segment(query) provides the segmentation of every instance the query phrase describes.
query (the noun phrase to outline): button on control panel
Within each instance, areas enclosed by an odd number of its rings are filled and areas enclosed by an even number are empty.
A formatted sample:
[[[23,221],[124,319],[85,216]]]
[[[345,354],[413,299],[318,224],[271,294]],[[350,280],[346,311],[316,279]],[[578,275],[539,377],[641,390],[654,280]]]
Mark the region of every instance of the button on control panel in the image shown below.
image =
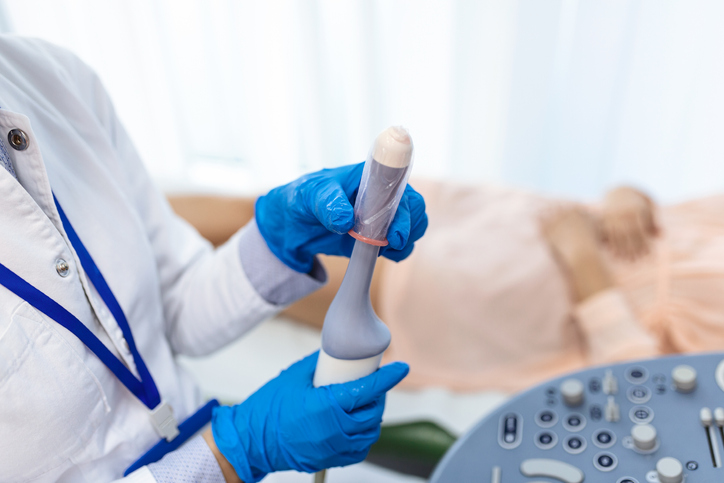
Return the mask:
[[[554,432],[548,431],[544,431],[536,434],[536,444],[540,449],[547,450],[552,448],[556,446],[557,442],[557,436]]]
[[[519,414],[513,413],[509,413],[502,416],[500,420],[499,435],[499,442],[502,447],[508,449],[516,448],[521,443],[522,437],[522,418]]]
[[[563,427],[567,430],[571,432],[578,432],[584,429],[586,425],[586,417],[579,413],[573,413],[566,416],[563,421]]]
[[[608,429],[600,429],[593,433],[592,440],[595,445],[600,448],[606,449],[612,447],[616,442],[616,433]]]
[[[564,442],[564,447],[565,451],[571,454],[578,454],[582,452],[586,449],[587,445],[586,440],[582,437],[577,435],[567,436]]]
[[[643,367],[639,366],[635,366],[628,368],[625,372],[625,376],[626,380],[632,384],[643,384],[648,378],[648,370]]]
[[[591,404],[589,410],[590,419],[594,421],[600,421],[603,417],[604,413],[603,408],[599,405],[595,404]]]
[[[652,409],[646,406],[635,406],[630,410],[629,415],[631,421],[637,424],[647,424],[651,422],[654,418],[654,413]]]
[[[648,387],[644,386],[631,386],[627,391],[627,396],[629,400],[635,404],[643,404],[649,401],[651,397],[651,391]]]
[[[617,465],[618,461],[615,455],[607,452],[597,454],[594,458],[594,466],[599,470],[603,472],[609,472],[615,469]]]
[[[549,428],[553,426],[557,423],[558,419],[557,415],[554,411],[545,409],[541,411],[536,414],[536,422],[540,427],[545,428]]]
[[[432,475],[431,483],[474,481],[497,483],[585,482],[600,483],[695,483],[724,482],[724,352],[707,354],[667,357],[592,368],[552,380],[518,395],[486,418],[455,444]]]

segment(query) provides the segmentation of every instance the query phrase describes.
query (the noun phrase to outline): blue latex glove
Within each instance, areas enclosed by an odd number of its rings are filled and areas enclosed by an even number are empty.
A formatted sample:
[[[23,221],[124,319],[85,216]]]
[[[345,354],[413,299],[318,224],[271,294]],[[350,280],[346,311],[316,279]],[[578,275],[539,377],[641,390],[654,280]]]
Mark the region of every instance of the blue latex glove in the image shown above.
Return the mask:
[[[212,422],[212,433],[217,446],[245,483],[256,483],[267,474],[276,471],[293,470],[311,473],[330,467],[347,465],[363,461],[370,447],[379,437],[386,392],[402,380],[410,370],[407,364],[397,362],[382,367],[372,374],[352,382],[314,388],[312,382],[318,356],[316,352],[288,368],[239,405],[219,407],[214,410]]]
[[[331,169],[326,169],[306,175],[286,185],[274,189],[257,200],[255,214],[259,230],[272,252],[289,267],[301,273],[310,273],[315,255],[320,254],[350,257],[355,240],[346,233],[354,226],[354,213],[352,204],[361,180],[364,163]],[[415,243],[424,233],[428,224],[423,197],[408,185],[405,190],[397,211],[389,228],[387,237],[389,244],[381,249],[380,255],[396,261],[404,260],[412,251]]]

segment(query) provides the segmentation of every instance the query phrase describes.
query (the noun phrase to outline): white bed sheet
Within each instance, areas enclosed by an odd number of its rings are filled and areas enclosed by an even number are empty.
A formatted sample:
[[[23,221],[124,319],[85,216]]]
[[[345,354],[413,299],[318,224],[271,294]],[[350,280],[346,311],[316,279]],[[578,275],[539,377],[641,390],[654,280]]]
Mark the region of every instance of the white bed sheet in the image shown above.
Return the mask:
[[[282,317],[278,317],[262,324],[244,337],[209,357],[199,358],[182,357],[180,362],[198,381],[205,395],[218,398],[224,402],[238,402],[244,399],[287,366],[319,348],[320,332]],[[507,399],[505,394],[497,392],[457,393],[441,388],[429,388],[424,390],[414,390],[393,389],[388,395],[384,419],[386,423],[397,423],[419,420],[432,420],[459,436],[463,434],[479,420]],[[398,474],[367,463],[363,463],[344,468],[335,468],[328,471],[327,483],[358,483],[374,481],[381,483],[401,483],[422,482],[422,479]],[[311,475],[292,472],[283,472],[268,476],[264,481],[270,483],[311,483]]]

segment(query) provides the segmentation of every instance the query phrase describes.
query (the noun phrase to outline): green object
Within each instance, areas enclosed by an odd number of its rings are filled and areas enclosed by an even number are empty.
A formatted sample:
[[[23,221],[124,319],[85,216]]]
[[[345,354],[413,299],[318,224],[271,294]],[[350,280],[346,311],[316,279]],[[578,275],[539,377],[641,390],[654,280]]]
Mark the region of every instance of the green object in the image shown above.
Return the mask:
[[[428,421],[416,421],[408,423],[382,426],[380,438],[371,448],[367,461],[402,473],[425,477],[430,475],[435,466],[457,439],[453,434],[435,423]]]

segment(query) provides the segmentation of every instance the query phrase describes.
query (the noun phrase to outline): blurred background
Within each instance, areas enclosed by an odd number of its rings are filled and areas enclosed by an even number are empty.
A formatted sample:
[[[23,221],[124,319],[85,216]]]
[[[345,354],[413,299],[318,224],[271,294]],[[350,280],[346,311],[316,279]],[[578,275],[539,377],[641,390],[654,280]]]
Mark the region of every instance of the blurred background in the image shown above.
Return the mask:
[[[615,183],[632,183],[649,191],[661,201],[675,201],[724,189],[724,3],[716,0],[680,1],[646,0],[263,0],[0,0],[0,30],[42,38],[69,48],[99,72],[153,176],[169,192],[255,194],[310,170],[363,160],[376,133],[393,123],[408,126],[416,143],[416,175],[520,186],[558,195],[594,200]]]
[[[0,32],[43,38],[72,50],[98,72],[155,181],[169,194],[256,195],[311,170],[362,161],[377,133],[392,124],[402,124],[411,131],[417,152],[413,176],[514,186],[562,197],[595,201],[609,188],[625,182],[646,190],[662,203],[674,202],[724,191],[724,2],[717,0],[43,0],[0,0]],[[227,402],[240,401],[290,363],[319,347],[319,330],[278,317],[256,328],[252,333],[210,357],[181,361],[201,383],[202,390]],[[508,396],[496,391],[456,394],[438,386],[413,391],[394,389],[387,398],[385,422],[434,421],[458,436]],[[333,469],[329,483],[406,483],[424,480],[362,463],[353,471]],[[270,483],[309,482],[309,475],[279,474],[269,478]]]

